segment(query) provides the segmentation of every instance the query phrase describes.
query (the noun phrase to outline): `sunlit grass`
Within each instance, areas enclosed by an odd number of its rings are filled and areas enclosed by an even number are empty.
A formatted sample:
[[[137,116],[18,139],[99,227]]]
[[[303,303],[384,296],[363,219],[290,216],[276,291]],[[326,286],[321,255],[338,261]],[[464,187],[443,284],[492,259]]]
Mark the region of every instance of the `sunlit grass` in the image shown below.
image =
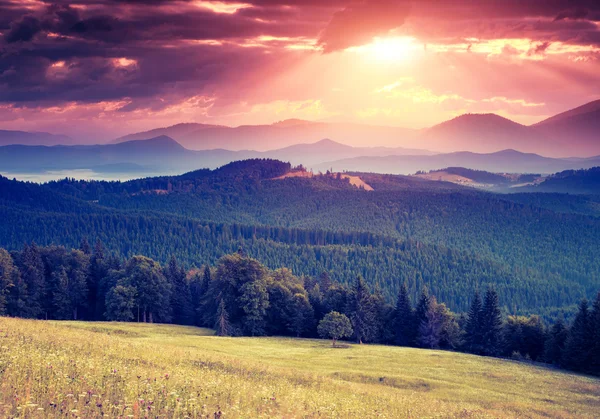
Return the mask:
[[[600,410],[600,380],[527,364],[447,352],[380,346],[354,345],[333,349],[328,341],[278,338],[223,338],[213,336],[210,330],[190,327],[140,324],[64,322],[46,322],[0,318],[0,417],[38,418],[47,417],[213,417],[221,411],[224,417],[339,417],[436,418],[597,417]]]

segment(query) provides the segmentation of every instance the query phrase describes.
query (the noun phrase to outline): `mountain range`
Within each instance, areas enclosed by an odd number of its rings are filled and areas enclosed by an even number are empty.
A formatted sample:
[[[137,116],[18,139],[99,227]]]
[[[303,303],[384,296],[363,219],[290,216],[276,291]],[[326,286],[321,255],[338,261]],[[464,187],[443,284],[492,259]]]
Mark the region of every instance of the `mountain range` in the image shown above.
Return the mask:
[[[52,171],[88,169],[98,173],[134,173],[139,175],[181,173],[202,168],[213,169],[233,161],[255,158],[277,159],[318,171],[345,171],[405,174],[451,167],[461,167],[492,172],[513,173],[541,173],[548,174],[570,169],[582,169],[600,166],[600,156],[591,158],[563,159],[543,157],[536,154],[507,150],[488,154],[467,152],[432,154],[426,151],[397,148],[373,147],[352,147],[329,140],[323,140],[316,143],[296,145],[272,151],[262,152],[248,150],[232,151],[221,149],[199,151],[187,149],[170,137],[160,136],[146,140],[135,140],[114,144],[87,146],[39,146],[13,145],[0,147],[0,173],[38,173]],[[347,157],[337,160],[327,160],[340,157]]]
[[[491,153],[508,149],[554,157],[588,157],[600,155],[600,99],[556,115],[530,126],[520,124],[495,114],[466,114],[422,130],[348,123],[315,122],[296,119],[287,120],[268,125],[247,125],[235,127],[194,123],[184,123],[126,135],[109,143],[119,143],[168,136],[190,150],[206,150],[223,149],[239,151],[248,150],[262,151],[277,150],[299,144],[312,143],[325,138],[347,145],[357,147],[366,143],[395,149],[400,146],[410,150],[430,150],[443,153],[466,151],[481,153]],[[0,145],[18,144],[35,145],[49,145],[85,143],[66,136],[43,133],[31,133],[19,131],[0,131]],[[326,159],[333,160],[352,157],[346,154]]]
[[[34,146],[20,145],[0,146],[0,173],[9,174],[39,173],[53,171],[88,169],[98,173],[133,173],[138,175],[183,173],[201,168],[213,169],[233,161],[255,158],[267,158],[287,161],[295,165],[302,165],[317,172],[336,171],[370,172],[396,174],[410,174],[419,171],[437,170],[448,167],[458,167],[504,173],[537,173],[548,174],[571,169],[585,169],[600,165],[600,157],[560,159],[544,157],[536,154],[507,150],[494,153],[483,153],[463,152],[436,154],[427,151],[398,148],[372,147],[352,147],[329,140],[324,140],[310,144],[301,144],[266,152],[246,150],[234,151],[219,149],[199,151],[187,149],[170,137],[160,136],[146,140],[133,140],[115,144],[87,146]]]
[[[61,145],[76,144],[77,142],[72,138],[65,135],[46,133],[48,132],[28,132],[22,131],[0,130],[0,146],[16,144],[31,145]]]

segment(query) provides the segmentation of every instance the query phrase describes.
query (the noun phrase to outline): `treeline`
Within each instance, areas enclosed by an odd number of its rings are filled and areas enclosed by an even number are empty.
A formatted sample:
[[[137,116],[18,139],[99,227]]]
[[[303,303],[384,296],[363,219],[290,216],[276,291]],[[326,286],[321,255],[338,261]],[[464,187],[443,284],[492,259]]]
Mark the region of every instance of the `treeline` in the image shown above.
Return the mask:
[[[45,245],[59,243],[77,248],[82,237],[89,237],[92,243],[100,239],[113,254],[127,258],[141,253],[164,264],[173,254],[186,269],[201,263],[214,265],[221,256],[237,251],[241,247],[251,256],[272,269],[285,265],[300,275],[317,276],[324,271],[330,272],[333,280],[348,284],[359,275],[363,276],[371,288],[379,286],[387,302],[394,301],[402,283],[407,282],[412,297],[416,298],[420,289],[426,285],[454,311],[466,311],[468,307],[468,296],[478,289],[492,283],[511,311],[522,313],[536,312],[548,319],[556,317],[558,311],[570,311],[575,309],[574,303],[585,296],[592,296],[597,285],[577,283],[558,276],[545,276],[532,269],[514,269],[474,254],[410,240],[392,240],[386,245],[376,246],[381,236],[348,232],[307,231],[280,227],[233,225],[202,222],[174,217],[147,217],[140,214],[82,214],[74,215],[26,212],[0,208],[0,217],[6,221],[0,224],[0,237],[6,237],[2,243],[11,250],[20,248],[23,242],[33,241]],[[372,245],[354,244],[363,238],[371,237]],[[316,245],[323,240],[341,244]]]
[[[93,248],[84,240],[78,250],[68,250],[63,247],[27,245],[20,251],[9,252],[0,248],[0,313],[18,317],[45,319],[72,319],[156,322],[212,327],[219,335],[242,336],[284,335],[309,337],[324,336],[337,337],[337,326],[343,326],[343,333],[358,342],[377,343],[456,350],[483,355],[529,359],[592,374],[600,374],[600,292],[590,308],[587,301],[582,301],[570,328],[559,320],[548,329],[538,316],[504,316],[495,288],[488,288],[482,299],[477,292],[472,296],[468,313],[455,314],[423,288],[414,305],[406,284],[401,286],[395,305],[387,303],[378,287],[371,291],[360,275],[349,286],[333,281],[326,271],[316,277],[297,277],[287,268],[269,270],[258,261],[244,255],[242,251],[222,257],[214,267],[185,270],[173,256],[165,266],[144,256],[135,256],[125,260],[109,255],[99,241]]]

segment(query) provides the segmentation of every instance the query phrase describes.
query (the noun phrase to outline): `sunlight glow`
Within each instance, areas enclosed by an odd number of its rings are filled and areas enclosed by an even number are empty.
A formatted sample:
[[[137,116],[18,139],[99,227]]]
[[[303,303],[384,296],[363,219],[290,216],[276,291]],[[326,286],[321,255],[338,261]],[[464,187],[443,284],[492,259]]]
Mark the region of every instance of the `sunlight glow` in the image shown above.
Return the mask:
[[[194,4],[198,7],[208,9],[215,13],[231,14],[235,14],[238,10],[251,7],[253,6],[251,4],[243,3],[232,3],[217,1],[195,1]]]
[[[420,48],[414,37],[395,37],[391,38],[374,38],[372,43],[356,47],[348,48],[346,51],[363,54],[375,60],[395,62],[407,60],[414,56],[414,53]]]

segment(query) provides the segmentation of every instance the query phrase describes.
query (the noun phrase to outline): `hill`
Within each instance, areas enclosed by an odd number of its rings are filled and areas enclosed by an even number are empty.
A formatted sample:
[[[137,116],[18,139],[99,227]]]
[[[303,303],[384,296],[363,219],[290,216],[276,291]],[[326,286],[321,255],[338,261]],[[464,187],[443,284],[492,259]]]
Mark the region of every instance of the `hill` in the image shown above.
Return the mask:
[[[19,198],[18,190],[29,188],[28,184],[4,180],[12,194],[0,201],[0,215],[7,222],[0,224],[0,245],[13,250],[33,240],[42,245],[55,243],[76,247],[83,238],[102,240],[109,249],[119,255],[143,254],[165,263],[172,253],[189,266],[212,263],[221,256],[241,248],[270,267],[288,266],[298,275],[319,276],[325,269],[341,283],[349,283],[360,273],[372,286],[379,285],[386,299],[393,301],[401,283],[408,281],[414,294],[425,284],[454,310],[466,310],[468,304],[465,297],[484,284],[495,284],[502,297],[509,294],[521,313],[535,308],[540,315],[569,308],[584,296],[592,297],[597,290],[600,264],[597,246],[600,219],[571,213],[564,214],[540,208],[533,203],[517,203],[502,196],[446,183],[403,176],[351,173],[375,190],[369,191],[359,189],[342,176],[284,177],[291,169],[290,164],[269,160],[252,160],[230,164],[214,171],[202,170],[179,176],[148,178],[127,182],[61,181],[36,187],[47,196],[42,203],[31,192],[28,199]]]
[[[75,140],[65,135],[59,135],[42,132],[28,132],[20,131],[0,130],[0,146],[16,144],[31,145],[44,145],[48,146],[52,145],[69,144],[76,144]]]
[[[568,140],[568,149],[577,151],[576,155],[587,156],[597,155],[600,150],[600,100],[597,100],[571,110],[559,114],[538,123],[533,126],[549,138]]]
[[[114,323],[46,322],[0,318],[3,340],[0,375],[1,387],[13,390],[0,392],[0,416],[9,417],[42,409],[47,412],[63,409],[91,418],[106,416],[150,413],[157,416],[290,417],[338,416],[343,417],[404,417],[463,416],[504,418],[521,417],[567,417],[594,418],[597,412],[597,396],[600,391],[600,380],[561,372],[531,364],[449,352],[371,345],[349,345],[335,350],[327,341],[283,338],[224,338],[212,336],[212,331],[193,327]],[[26,387],[23,382],[32,375],[40,378]]]
[[[487,153],[511,148],[523,152],[529,152],[533,153],[543,151],[549,155],[564,156],[564,144],[551,144],[534,128],[525,126],[494,114],[465,114],[427,129],[421,135],[421,139],[427,148],[445,152],[466,150],[478,153]]]
[[[493,173],[485,171],[469,169],[461,167],[451,167],[443,169],[426,172],[419,172],[413,176],[425,179],[449,182],[461,185],[487,189],[498,191],[507,191],[516,186],[538,182],[542,179],[540,175],[534,174],[519,174]]]
[[[358,157],[327,162],[315,166],[316,170],[325,170],[332,168],[336,171],[346,170],[350,171],[388,173],[395,174],[408,174],[420,171],[438,170],[449,167],[462,167],[468,169],[484,171],[495,173],[541,173],[548,174],[570,169],[588,168],[600,165],[600,157],[582,159],[550,158],[531,153],[524,153],[514,150],[504,150],[499,152],[489,153],[458,152],[425,156],[386,156]]]
[[[600,194],[600,167],[595,167],[585,170],[570,170],[557,173],[547,177],[543,182],[529,187],[523,188],[523,191],[564,193],[575,194]]]

